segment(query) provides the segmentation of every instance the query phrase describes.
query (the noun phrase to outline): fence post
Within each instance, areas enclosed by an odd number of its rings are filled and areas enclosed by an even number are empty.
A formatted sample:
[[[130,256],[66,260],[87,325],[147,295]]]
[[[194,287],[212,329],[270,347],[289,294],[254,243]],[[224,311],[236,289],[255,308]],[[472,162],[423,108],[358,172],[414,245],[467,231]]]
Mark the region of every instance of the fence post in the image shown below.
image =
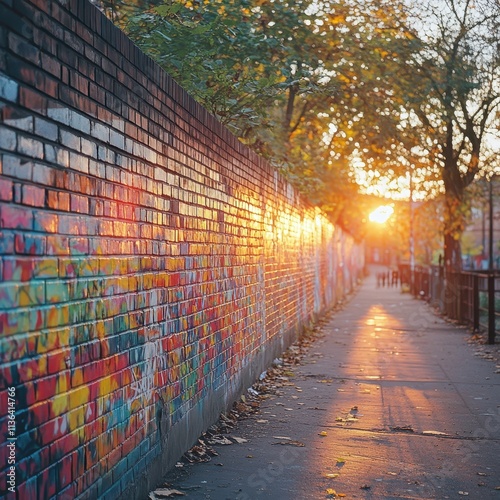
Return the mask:
[[[493,273],[488,276],[488,344],[495,344],[495,277]]]
[[[479,277],[476,273],[473,276],[473,331],[476,332],[479,330],[480,311],[479,306],[480,306],[479,295]]]

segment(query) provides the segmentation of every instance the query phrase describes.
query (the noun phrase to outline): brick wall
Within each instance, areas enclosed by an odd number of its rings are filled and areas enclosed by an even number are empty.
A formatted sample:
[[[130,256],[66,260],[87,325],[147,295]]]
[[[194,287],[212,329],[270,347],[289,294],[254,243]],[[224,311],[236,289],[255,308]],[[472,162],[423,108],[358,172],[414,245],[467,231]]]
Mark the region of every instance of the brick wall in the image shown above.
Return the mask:
[[[0,491],[7,492],[13,477],[18,498],[143,498],[199,435],[300,333],[301,328],[334,303],[352,286],[362,262],[362,253],[349,237],[330,224],[318,210],[302,202],[295,190],[266,163],[239,142],[85,0],[0,0]],[[15,475],[10,472],[10,462],[15,462]]]

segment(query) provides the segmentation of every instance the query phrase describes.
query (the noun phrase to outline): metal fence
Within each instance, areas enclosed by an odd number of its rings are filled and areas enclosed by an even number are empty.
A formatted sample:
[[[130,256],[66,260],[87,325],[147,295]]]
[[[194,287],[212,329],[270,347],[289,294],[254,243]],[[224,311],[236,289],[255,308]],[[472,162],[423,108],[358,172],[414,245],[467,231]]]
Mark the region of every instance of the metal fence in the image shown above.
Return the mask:
[[[500,272],[478,272],[468,271],[451,273],[446,276],[442,267],[438,266],[426,267],[417,266],[414,271],[414,280],[410,290],[413,295],[421,298],[438,308],[451,319],[456,320],[463,324],[467,324],[476,331],[482,329],[488,332],[488,344],[494,344],[496,333],[500,333]]]

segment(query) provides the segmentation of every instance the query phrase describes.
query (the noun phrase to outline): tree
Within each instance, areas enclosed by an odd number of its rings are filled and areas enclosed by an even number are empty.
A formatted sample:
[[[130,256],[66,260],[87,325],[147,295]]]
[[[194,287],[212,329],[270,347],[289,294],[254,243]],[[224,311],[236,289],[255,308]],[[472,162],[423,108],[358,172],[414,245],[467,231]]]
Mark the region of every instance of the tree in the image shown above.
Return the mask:
[[[407,104],[408,119],[404,130],[411,129],[418,132],[422,138],[412,152],[419,163],[427,166],[430,172],[438,173],[445,193],[444,239],[444,259],[447,270],[459,270],[461,266],[460,237],[464,229],[467,211],[465,192],[480,172],[482,157],[488,147],[498,147],[491,138],[498,130],[500,98],[500,4],[494,0],[443,0],[437,3],[429,0],[408,12],[408,17],[411,28],[408,32],[408,43],[401,55],[402,70],[398,85],[407,89]]]
[[[401,8],[388,0],[360,1],[356,0],[319,2],[310,0],[227,0],[182,2],[174,0],[141,12],[128,21],[126,32],[189,92],[243,141],[269,160],[312,201],[324,209],[332,218],[354,232],[363,225],[358,203],[353,202],[358,189],[350,174],[349,157],[360,148],[365,148],[374,156],[388,155],[382,145],[393,137],[398,121],[394,112],[386,112],[392,104],[393,91],[387,87],[384,76],[392,62],[387,57],[392,41],[404,33],[399,26]]]

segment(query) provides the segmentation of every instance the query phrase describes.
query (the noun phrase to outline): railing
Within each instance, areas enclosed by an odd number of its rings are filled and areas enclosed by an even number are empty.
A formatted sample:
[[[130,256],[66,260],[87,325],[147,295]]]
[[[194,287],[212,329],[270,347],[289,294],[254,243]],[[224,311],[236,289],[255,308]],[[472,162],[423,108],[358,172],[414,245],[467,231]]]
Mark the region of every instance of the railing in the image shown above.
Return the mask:
[[[488,331],[488,344],[494,344],[496,333],[500,333],[500,272],[459,272],[451,273],[445,278],[443,268],[438,266],[422,267],[417,266],[414,271],[413,286],[409,289],[413,295],[426,300],[434,306],[438,308],[451,319],[456,320],[463,324],[468,324],[475,331],[482,329]]]

